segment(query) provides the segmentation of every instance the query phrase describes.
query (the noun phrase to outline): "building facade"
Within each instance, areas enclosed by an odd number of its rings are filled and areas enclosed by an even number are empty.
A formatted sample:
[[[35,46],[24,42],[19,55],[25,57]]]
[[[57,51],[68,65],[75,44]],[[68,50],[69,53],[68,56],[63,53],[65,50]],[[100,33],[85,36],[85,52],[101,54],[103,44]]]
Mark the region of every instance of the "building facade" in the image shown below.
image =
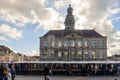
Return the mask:
[[[18,57],[17,58],[17,54],[8,47],[4,45],[0,45],[0,62],[8,61],[6,62],[11,61],[16,61]]]
[[[108,60],[115,61],[120,61],[120,54],[117,54],[113,55],[109,57],[108,56]]]
[[[40,59],[41,61],[46,60],[51,60],[67,61],[65,60],[69,61],[76,60],[76,61],[83,60],[106,60],[107,58],[107,37],[105,37],[100,34],[94,30],[79,30],[75,29],[75,22],[73,13],[73,9],[72,8],[70,4],[67,10],[67,13],[64,24],[65,24],[65,29],[61,30],[51,30],[47,32],[44,36],[40,37]]]

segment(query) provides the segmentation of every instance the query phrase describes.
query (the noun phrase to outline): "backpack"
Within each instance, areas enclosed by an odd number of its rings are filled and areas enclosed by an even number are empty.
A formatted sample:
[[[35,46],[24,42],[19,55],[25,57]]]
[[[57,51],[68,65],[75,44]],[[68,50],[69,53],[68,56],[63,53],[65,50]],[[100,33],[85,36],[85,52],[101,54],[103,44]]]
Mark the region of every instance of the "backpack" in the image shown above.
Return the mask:
[[[9,73],[8,72],[7,69],[4,69],[3,71],[3,75],[4,73],[5,75]]]

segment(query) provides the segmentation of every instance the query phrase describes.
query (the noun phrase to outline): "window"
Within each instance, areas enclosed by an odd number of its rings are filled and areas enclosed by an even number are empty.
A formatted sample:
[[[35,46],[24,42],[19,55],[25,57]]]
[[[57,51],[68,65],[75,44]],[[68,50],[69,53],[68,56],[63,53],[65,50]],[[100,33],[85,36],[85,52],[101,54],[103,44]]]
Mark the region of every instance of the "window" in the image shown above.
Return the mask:
[[[101,60],[102,58],[103,60],[103,53],[104,52],[100,51],[100,56],[99,54]]]
[[[64,42],[64,46],[67,47],[69,46],[69,44],[68,40],[65,40]]]
[[[99,46],[102,47],[104,46],[103,40],[100,40],[99,42]]]
[[[88,45],[88,41],[84,41],[84,44],[87,48]]]
[[[55,55],[53,50],[51,54],[51,59],[54,60],[55,59]]]
[[[95,52],[93,50],[92,55],[92,59],[95,59]]]
[[[44,41],[43,44],[44,47],[48,46],[48,42],[46,41]]]
[[[46,59],[48,58],[48,55],[46,50],[43,50],[42,54],[43,52],[43,58]]]
[[[91,41],[91,46],[94,47],[96,46],[96,42],[94,41],[95,40]]]
[[[78,51],[78,57],[77,55],[78,59],[82,59],[82,52],[80,51]]]
[[[67,60],[68,58],[68,52],[66,50],[64,53],[64,59]]]
[[[51,45],[53,48],[55,45],[55,41],[52,40]]]
[[[70,40],[69,42],[71,47],[74,47],[75,45],[75,40]]]
[[[85,59],[88,59],[88,52],[85,52]]]
[[[82,40],[78,40],[78,45],[79,47],[82,46]]]
[[[74,59],[75,59],[75,52],[73,50],[71,53],[71,58]]]
[[[58,59],[61,59],[62,58],[62,54],[59,50],[58,55]]]
[[[58,41],[58,47],[61,47],[62,45],[61,41]]]

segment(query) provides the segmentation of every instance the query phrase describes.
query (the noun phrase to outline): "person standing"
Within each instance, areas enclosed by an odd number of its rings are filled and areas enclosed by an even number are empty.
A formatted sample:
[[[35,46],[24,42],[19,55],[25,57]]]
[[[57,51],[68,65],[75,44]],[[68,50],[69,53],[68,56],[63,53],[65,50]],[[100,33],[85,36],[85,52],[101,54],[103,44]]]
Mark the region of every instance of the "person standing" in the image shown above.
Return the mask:
[[[14,69],[14,65],[12,65],[11,68],[11,80],[15,80],[16,72],[15,67]]]
[[[48,74],[49,76],[49,70],[47,65],[46,63],[44,70],[43,74],[44,72],[44,76],[45,80],[49,80],[48,77],[49,79]]]

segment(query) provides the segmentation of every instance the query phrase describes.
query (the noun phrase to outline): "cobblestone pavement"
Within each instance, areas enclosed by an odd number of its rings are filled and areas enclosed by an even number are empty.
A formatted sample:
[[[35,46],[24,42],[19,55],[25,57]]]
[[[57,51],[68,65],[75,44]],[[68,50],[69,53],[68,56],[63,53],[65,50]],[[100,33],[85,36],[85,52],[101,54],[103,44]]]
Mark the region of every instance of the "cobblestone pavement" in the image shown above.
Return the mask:
[[[116,80],[114,79],[120,80],[120,76],[49,76],[50,78],[50,80]],[[17,75],[15,80],[44,80],[44,76],[33,76],[29,75],[25,76]]]

